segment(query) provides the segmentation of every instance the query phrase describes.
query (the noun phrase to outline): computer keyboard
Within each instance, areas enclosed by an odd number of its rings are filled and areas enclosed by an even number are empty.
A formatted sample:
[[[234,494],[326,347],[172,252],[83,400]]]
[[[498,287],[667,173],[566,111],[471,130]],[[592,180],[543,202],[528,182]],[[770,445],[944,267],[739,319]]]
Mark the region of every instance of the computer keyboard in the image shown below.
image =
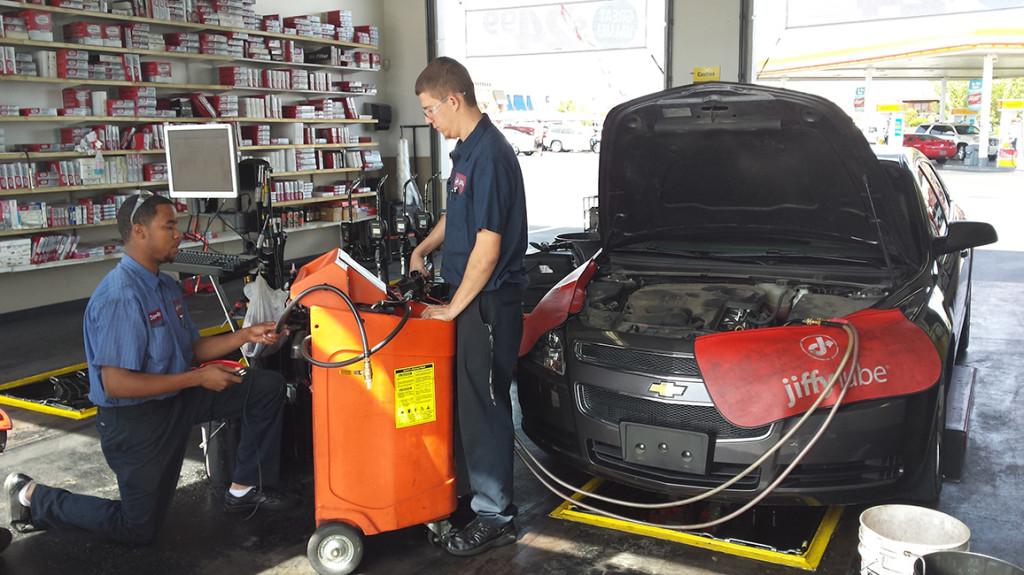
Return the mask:
[[[238,275],[246,273],[256,265],[256,256],[244,254],[227,254],[209,251],[204,251],[185,249],[179,249],[174,262],[162,265],[162,270],[171,271],[196,275],[213,275],[217,276]]]

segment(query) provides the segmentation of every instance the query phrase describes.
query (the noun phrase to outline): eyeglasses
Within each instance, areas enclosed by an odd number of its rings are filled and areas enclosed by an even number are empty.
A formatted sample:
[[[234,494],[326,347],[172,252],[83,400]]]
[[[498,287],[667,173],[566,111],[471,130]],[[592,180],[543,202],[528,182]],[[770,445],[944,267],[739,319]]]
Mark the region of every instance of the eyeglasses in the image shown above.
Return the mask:
[[[428,108],[423,108],[423,112],[426,118],[433,118],[434,115],[440,108],[448,99],[450,95],[444,98],[432,107]]]
[[[129,224],[134,225],[135,221],[135,216],[140,207],[145,204],[148,199],[154,195],[151,191],[143,190],[138,195],[137,199],[129,217]]]

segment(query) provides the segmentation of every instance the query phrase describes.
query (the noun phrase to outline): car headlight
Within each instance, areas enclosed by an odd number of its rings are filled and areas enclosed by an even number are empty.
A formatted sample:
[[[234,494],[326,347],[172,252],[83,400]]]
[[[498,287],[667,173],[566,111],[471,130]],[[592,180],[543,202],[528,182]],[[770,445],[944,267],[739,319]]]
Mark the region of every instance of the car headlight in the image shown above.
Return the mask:
[[[564,375],[565,369],[565,353],[563,339],[560,333],[553,330],[542,336],[534,347],[531,357],[534,361],[547,369],[560,375]]]

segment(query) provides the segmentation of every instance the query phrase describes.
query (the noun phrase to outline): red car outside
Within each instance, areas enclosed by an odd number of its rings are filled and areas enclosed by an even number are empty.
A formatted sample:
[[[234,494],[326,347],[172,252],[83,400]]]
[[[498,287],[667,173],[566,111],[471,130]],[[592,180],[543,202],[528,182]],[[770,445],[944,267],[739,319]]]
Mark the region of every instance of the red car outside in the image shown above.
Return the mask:
[[[917,149],[930,159],[936,160],[939,164],[944,164],[948,158],[956,157],[957,153],[956,143],[933,135],[927,134],[909,133],[904,135],[903,145]]]

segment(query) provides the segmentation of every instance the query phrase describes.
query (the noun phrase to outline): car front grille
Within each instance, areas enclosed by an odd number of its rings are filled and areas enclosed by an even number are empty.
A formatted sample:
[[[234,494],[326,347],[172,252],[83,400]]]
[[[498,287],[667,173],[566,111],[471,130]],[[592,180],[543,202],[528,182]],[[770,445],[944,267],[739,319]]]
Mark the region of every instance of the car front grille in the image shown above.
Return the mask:
[[[700,371],[696,360],[690,355],[674,355],[662,353],[628,349],[616,346],[592,343],[582,343],[577,346],[577,356],[579,360],[586,363],[628,371],[656,374],[690,377],[701,377]]]
[[[589,458],[595,463],[610,470],[631,475],[662,484],[671,485],[683,485],[693,488],[713,488],[730,480],[744,469],[745,466],[713,464],[707,475],[692,474],[641,465],[625,461],[621,455],[621,451],[618,447],[595,441],[588,441]],[[760,480],[760,469],[756,469],[733,485],[728,489],[740,491],[751,491],[756,489]]]
[[[749,428],[739,427],[727,421],[714,406],[688,405],[672,403],[630,396],[587,384],[579,384],[578,389],[582,410],[587,415],[616,427],[623,422],[637,423],[680,430],[693,431],[708,434],[714,439],[752,439],[765,437],[770,433],[771,425]]]

